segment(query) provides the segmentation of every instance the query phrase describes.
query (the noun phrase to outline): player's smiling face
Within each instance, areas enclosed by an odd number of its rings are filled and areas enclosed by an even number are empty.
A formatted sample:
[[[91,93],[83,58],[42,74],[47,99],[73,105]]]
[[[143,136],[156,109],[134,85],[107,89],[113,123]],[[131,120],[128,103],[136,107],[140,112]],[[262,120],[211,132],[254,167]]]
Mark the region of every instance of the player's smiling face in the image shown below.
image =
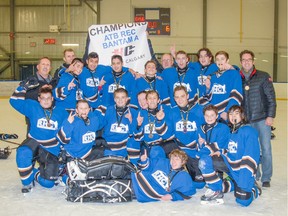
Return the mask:
[[[151,109],[156,109],[158,105],[159,101],[159,99],[157,93],[150,93],[149,95],[148,93],[146,100],[147,98],[148,107]]]
[[[143,109],[147,109],[148,107],[147,101],[146,98],[146,93],[143,93],[139,94],[137,98],[138,98],[138,102],[141,108]]]
[[[183,162],[181,158],[174,155],[172,155],[170,159],[170,164],[172,168],[173,169],[175,170],[181,168],[183,166]]]
[[[187,66],[188,59],[186,55],[184,54],[178,54],[176,57],[176,62],[179,68],[183,69],[184,68]]]
[[[116,72],[121,72],[122,70],[123,64],[124,63],[119,60],[121,59],[116,58],[112,60],[112,69]]]
[[[128,99],[127,95],[123,92],[120,92],[116,93],[116,94],[114,98],[115,104],[116,102],[117,107],[125,107],[127,103]]]
[[[38,100],[42,108],[47,109],[51,108],[52,106],[53,98],[51,94],[49,93],[41,93],[41,94],[38,98]]]
[[[175,91],[174,96],[174,98],[176,102],[179,107],[184,107],[188,104],[188,100],[189,96],[184,90],[178,90],[180,91]]]
[[[89,103],[83,102],[79,102],[77,105],[76,110],[76,114],[77,112],[78,116],[84,119],[86,119],[88,116],[90,109],[89,105],[87,104]]]
[[[77,75],[77,76],[81,74],[83,67],[83,63],[78,61],[74,63],[74,67],[73,74]]]
[[[97,58],[91,58],[87,60],[87,65],[90,70],[93,71],[97,68],[99,61],[99,59]]]
[[[152,63],[148,63],[145,68],[145,72],[146,76],[150,77],[154,77],[157,72],[156,67],[156,65],[155,64],[151,62]]]
[[[210,65],[212,59],[213,58],[208,56],[206,51],[204,50],[203,49],[200,53],[199,58],[199,62],[200,62],[202,66],[206,66]]]
[[[214,124],[216,121],[218,117],[218,116],[215,112],[214,110],[209,110],[205,111],[204,117],[207,124]]]

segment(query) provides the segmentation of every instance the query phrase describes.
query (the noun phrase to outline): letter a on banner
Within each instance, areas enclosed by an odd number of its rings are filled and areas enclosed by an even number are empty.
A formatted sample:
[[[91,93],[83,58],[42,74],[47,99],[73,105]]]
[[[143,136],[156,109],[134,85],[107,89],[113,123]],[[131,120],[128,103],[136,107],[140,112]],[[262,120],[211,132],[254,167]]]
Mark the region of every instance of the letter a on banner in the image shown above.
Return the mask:
[[[144,66],[147,61],[151,59],[151,56],[147,40],[146,30],[147,26],[146,22],[141,23],[133,23],[117,24],[97,25],[93,25],[89,27],[89,38],[90,36],[89,52],[97,52],[99,55],[99,63],[105,65],[111,65],[111,56],[117,54],[122,56],[124,62],[124,66],[135,70],[141,73],[144,73]]]

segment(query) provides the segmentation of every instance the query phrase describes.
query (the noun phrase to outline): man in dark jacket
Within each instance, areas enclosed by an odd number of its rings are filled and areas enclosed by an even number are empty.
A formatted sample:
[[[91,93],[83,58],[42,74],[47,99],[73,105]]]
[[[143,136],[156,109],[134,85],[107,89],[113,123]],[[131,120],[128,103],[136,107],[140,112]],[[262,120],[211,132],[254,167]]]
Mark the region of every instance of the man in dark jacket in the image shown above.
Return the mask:
[[[271,137],[271,128],[274,119],[276,115],[276,104],[275,93],[273,85],[272,79],[268,73],[261,71],[257,70],[254,65],[254,52],[247,50],[245,50],[240,53],[240,62],[242,67],[240,73],[242,77],[243,95],[244,96],[243,105],[245,112],[246,117],[248,122],[258,131],[261,148],[261,157],[260,161],[262,169],[262,178],[261,175],[260,168],[258,167],[256,178],[258,181],[261,176],[262,187],[270,187],[270,182],[272,175],[272,160]]]

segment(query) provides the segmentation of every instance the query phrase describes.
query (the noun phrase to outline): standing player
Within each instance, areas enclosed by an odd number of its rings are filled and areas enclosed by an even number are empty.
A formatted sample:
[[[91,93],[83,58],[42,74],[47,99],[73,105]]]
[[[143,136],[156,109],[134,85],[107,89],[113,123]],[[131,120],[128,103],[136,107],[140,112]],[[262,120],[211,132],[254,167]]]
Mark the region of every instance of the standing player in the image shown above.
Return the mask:
[[[60,78],[63,73],[65,73],[65,72],[71,64],[72,60],[75,58],[75,54],[73,49],[69,48],[63,51],[63,61],[64,61],[62,65],[59,66],[56,70],[54,74],[54,79],[56,80],[56,84],[58,83]]]
[[[227,112],[230,107],[234,105],[240,105],[243,99],[242,93],[241,78],[238,71],[231,66],[231,68],[227,70],[227,65],[229,62],[229,54],[224,51],[220,51],[215,54],[216,63],[219,69],[216,73],[210,75],[210,76],[206,81],[206,85],[208,93],[206,97],[210,104],[215,105],[218,109],[220,121],[221,120],[227,121]]]
[[[59,82],[53,92],[55,96],[56,104],[57,106],[63,108],[61,109],[71,110],[75,109],[76,105],[76,102],[81,99],[82,99],[82,92],[80,89],[78,77],[82,72],[83,66],[84,64],[82,60],[78,58],[74,58],[71,64],[73,66],[66,69],[68,70],[72,69],[72,71],[67,71],[61,75]]]
[[[133,98],[137,105],[138,108],[138,106],[136,97],[139,92],[145,90],[145,91],[152,90],[157,91],[159,95],[161,104],[170,105],[170,99],[169,97],[167,84],[160,78],[156,76],[157,71],[156,70],[156,64],[154,61],[150,60],[146,62],[145,67],[145,76],[140,78],[136,80],[136,85]]]
[[[208,48],[200,48],[197,53],[198,61],[193,63],[189,63],[189,67],[191,67],[196,74],[198,83],[197,87],[199,95],[199,98],[204,97],[202,96],[206,95],[206,88],[205,83],[208,76],[209,75],[217,71],[218,69],[217,65],[214,62],[213,54],[212,53]]]
[[[123,88],[127,90],[129,99],[128,104],[130,103],[131,95],[132,95],[132,91],[135,91],[135,79],[132,74],[128,71],[128,68],[124,68],[123,65],[123,61],[122,56],[118,55],[113,55],[111,58],[111,63],[112,67],[109,72],[105,75],[105,80],[106,82],[103,88],[102,104],[106,107],[110,106],[115,104],[114,97],[114,91],[119,88]]]
[[[93,108],[96,108],[100,106],[101,102],[101,97],[103,94],[103,87],[106,82],[105,79],[105,75],[109,73],[109,66],[99,65],[99,57],[97,53],[96,52],[92,52],[88,54],[88,58],[86,61],[87,66],[83,68],[83,71],[79,77],[80,85],[80,89],[82,90],[84,99],[88,101],[90,106]]]
[[[199,162],[199,167],[201,170],[204,178],[209,188],[201,198],[201,203],[205,204],[208,203],[212,203],[223,204],[223,192],[235,191],[234,194],[236,198],[236,202],[243,206],[247,206],[262,193],[261,192],[255,182],[255,177],[260,155],[260,147],[258,139],[258,134],[256,130],[250,126],[246,125],[245,126],[244,111],[240,106],[234,105],[228,110],[229,122],[231,131],[230,134],[230,138],[227,149],[214,152],[210,155],[203,156]],[[234,180],[228,181],[223,183],[222,179],[216,174],[219,172],[225,172]]]
[[[10,98],[10,103],[15,109],[28,118],[31,124],[27,139],[17,148],[16,159],[18,169],[23,186],[22,193],[26,193],[30,192],[33,186],[33,181],[36,180],[42,186],[48,188],[53,187],[55,182],[58,178],[58,156],[60,152],[60,145],[56,137],[56,135],[64,117],[66,116],[66,112],[52,106],[53,100],[51,87],[43,87],[39,89],[38,102],[30,99],[25,99],[26,90],[30,88],[29,82],[24,86],[19,86]],[[39,170],[34,167],[36,159],[39,164]]]
[[[176,60],[177,66],[175,67],[171,67],[164,70],[161,75],[163,78],[168,87],[170,99],[170,102],[172,107],[176,105],[175,99],[174,101],[173,99],[174,94],[174,90],[176,86],[182,86],[186,87],[187,91],[189,94],[189,102],[193,106],[198,103],[197,84],[197,79],[196,75],[191,68],[188,67],[188,62],[189,60],[186,52],[182,51],[178,51],[176,55]]]

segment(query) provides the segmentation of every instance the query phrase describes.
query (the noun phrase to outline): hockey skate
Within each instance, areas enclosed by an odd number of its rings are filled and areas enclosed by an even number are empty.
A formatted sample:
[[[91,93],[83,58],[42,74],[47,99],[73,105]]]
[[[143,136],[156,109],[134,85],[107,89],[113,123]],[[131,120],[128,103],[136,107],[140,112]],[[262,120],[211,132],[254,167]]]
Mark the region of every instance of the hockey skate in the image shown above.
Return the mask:
[[[62,177],[61,176],[59,177],[58,178],[55,182],[54,185],[57,186],[65,187],[67,185],[62,181]]]
[[[262,193],[262,189],[261,186],[257,183],[259,182],[255,181],[254,186],[252,189],[252,194],[253,192],[254,199],[258,198],[259,195],[260,197]]]
[[[28,185],[24,185],[21,190],[21,191],[23,194],[23,195],[27,194],[31,192],[33,188],[33,184],[32,183]]]
[[[210,189],[207,189],[207,190],[203,196],[201,196],[201,204],[206,205],[219,205],[224,203],[223,196],[224,198],[224,194],[220,191],[214,191]]]
[[[71,160],[68,164],[67,162],[67,169],[69,176],[71,180],[71,181],[78,180],[86,180],[86,175],[88,174],[81,172],[81,171],[78,165],[78,161],[76,160],[72,161]]]

